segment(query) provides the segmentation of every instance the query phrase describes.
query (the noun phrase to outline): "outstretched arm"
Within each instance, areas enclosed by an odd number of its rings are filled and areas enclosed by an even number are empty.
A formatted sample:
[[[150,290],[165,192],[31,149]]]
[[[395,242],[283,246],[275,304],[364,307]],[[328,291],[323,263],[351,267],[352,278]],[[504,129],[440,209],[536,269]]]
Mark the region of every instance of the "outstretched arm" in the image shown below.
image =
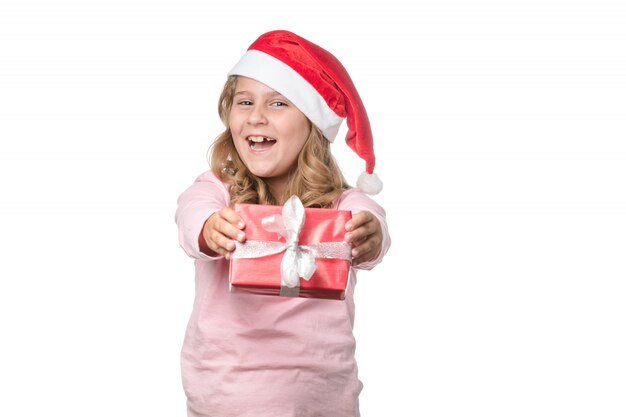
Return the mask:
[[[381,252],[383,240],[383,235],[380,222],[370,211],[362,211],[353,215],[352,219],[346,223],[346,228],[347,232],[345,236],[345,241],[353,245],[352,252],[353,264],[357,268],[361,263],[366,263],[376,258]]]
[[[345,191],[337,203],[337,209],[353,211],[353,218],[346,225],[346,233],[344,240],[353,244],[353,266],[359,269],[371,269],[382,261],[391,244],[387,226],[385,210],[377,203],[365,194],[355,189]]]
[[[228,260],[235,247],[234,239],[240,242],[245,242],[245,234],[243,231],[245,224],[239,215],[232,208],[226,207],[214,213],[208,218],[203,227],[202,232],[199,237],[199,246],[201,251],[210,256],[223,256]]]
[[[192,258],[208,260],[215,258],[218,254],[203,250],[200,243],[205,224],[211,216],[229,205],[229,195],[225,185],[210,172],[205,172],[186,190],[178,197],[178,206],[175,217],[176,222],[178,226],[179,242],[184,251]]]

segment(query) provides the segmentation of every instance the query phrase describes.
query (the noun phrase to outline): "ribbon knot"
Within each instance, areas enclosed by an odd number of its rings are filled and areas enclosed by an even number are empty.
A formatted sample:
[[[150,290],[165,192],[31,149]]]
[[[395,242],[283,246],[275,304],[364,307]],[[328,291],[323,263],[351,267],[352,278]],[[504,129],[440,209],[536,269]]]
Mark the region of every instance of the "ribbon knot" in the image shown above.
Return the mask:
[[[286,243],[285,251],[281,263],[281,285],[290,288],[296,288],[299,284],[299,278],[309,280],[315,271],[316,265],[314,256],[308,251],[302,251],[298,245],[300,232],[304,224],[305,214],[304,206],[297,196],[291,196],[285,203],[282,208],[282,215],[274,215],[266,217],[262,219],[262,225],[264,229],[270,232],[276,232],[285,239]]]

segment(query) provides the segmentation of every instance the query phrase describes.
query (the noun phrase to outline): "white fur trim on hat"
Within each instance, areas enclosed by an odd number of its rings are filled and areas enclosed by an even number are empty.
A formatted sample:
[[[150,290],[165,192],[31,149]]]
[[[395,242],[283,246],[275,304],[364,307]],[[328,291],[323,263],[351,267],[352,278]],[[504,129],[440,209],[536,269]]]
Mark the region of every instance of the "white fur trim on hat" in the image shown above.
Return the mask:
[[[239,75],[251,78],[264,84],[283,95],[310,119],[313,124],[319,128],[327,139],[332,142],[336,136],[343,120],[328,105],[324,99],[311,84],[304,79],[301,75],[288,65],[266,53],[255,50],[248,50],[227,75]]]

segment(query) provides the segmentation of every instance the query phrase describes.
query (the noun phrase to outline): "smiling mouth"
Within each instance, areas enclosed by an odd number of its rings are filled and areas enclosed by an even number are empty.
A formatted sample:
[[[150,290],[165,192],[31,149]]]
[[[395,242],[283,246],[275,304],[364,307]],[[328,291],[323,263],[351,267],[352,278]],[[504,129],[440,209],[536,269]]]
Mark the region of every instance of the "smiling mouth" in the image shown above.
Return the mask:
[[[247,139],[251,150],[263,150],[268,149],[276,143],[277,140],[262,136],[249,136]]]

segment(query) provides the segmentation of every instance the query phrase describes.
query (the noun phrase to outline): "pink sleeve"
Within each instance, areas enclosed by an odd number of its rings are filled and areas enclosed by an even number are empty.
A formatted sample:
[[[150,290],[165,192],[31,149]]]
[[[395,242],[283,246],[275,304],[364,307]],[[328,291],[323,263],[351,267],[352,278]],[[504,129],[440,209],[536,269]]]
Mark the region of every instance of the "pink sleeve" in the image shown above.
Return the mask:
[[[175,217],[178,228],[179,242],[184,251],[191,257],[197,259],[209,260],[221,258],[222,257],[211,257],[201,252],[199,246],[198,240],[205,222],[213,213],[228,205],[229,201],[229,195],[226,187],[212,172],[208,171],[198,177],[192,185],[179,196],[178,201],[178,206]]]
[[[379,220],[382,230],[382,240],[381,251],[377,257],[368,262],[358,265],[357,269],[362,269],[369,270],[381,262],[390,247],[391,241],[389,235],[385,210],[377,203],[365,194],[357,189],[350,189],[343,193],[337,203],[337,209],[345,210],[349,210],[354,214],[363,211],[369,211]]]

